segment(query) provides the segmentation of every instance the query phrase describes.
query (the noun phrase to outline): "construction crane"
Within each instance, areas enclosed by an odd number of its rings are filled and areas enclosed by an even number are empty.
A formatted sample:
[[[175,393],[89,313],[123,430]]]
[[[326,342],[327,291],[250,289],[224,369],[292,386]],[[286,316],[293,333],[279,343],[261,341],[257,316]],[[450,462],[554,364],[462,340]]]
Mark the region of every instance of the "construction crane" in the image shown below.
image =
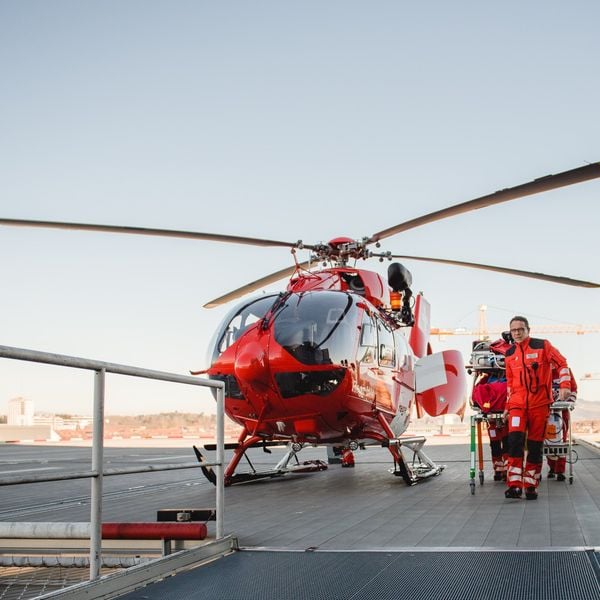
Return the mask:
[[[451,329],[447,328],[431,328],[431,335],[443,336],[452,335],[466,335],[472,337],[476,337],[480,340],[490,340],[490,334],[500,335],[502,332],[507,330],[507,325],[488,327],[487,322],[487,305],[482,304],[479,308],[479,325],[478,330],[462,328]],[[600,324],[585,325],[581,324],[556,324],[550,325],[535,326],[535,334],[550,333],[583,335],[587,333],[600,333]]]

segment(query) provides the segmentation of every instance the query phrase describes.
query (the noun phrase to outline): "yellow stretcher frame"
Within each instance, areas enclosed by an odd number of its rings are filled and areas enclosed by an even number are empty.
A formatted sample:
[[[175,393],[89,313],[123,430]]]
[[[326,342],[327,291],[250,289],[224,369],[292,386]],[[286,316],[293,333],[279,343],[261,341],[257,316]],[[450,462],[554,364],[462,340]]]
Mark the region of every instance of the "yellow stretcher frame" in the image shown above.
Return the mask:
[[[475,412],[471,416],[470,426],[471,432],[470,455],[470,471],[469,482],[471,494],[475,494],[476,454],[477,452],[478,473],[480,485],[483,485],[485,480],[484,471],[482,424],[492,420],[496,422],[504,420],[503,413],[484,413],[473,405],[472,408]]]

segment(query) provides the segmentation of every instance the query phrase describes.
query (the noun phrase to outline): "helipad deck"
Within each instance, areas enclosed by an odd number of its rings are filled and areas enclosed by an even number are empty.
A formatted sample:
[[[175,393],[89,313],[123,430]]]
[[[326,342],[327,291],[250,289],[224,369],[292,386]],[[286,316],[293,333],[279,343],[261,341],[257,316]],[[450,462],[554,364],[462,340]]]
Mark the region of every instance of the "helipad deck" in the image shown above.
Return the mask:
[[[426,444],[430,458],[447,466],[443,474],[410,488],[386,471],[391,465],[387,449],[373,448],[357,452],[355,469],[344,469],[334,464],[326,471],[244,484],[225,489],[225,531],[238,537],[240,548],[294,551],[294,556],[314,555],[308,562],[339,551],[373,557],[360,563],[374,565],[386,553],[389,565],[398,558],[395,569],[414,561],[436,562],[439,553],[457,552],[457,558],[442,560],[448,566],[461,557],[475,556],[474,549],[486,550],[485,556],[500,556],[499,561],[530,559],[542,569],[549,568],[534,550],[554,550],[560,564],[578,569],[585,563],[597,577],[597,554],[592,550],[600,548],[600,451],[579,443],[574,484],[543,478],[538,501],[504,499],[504,484],[492,482],[489,460],[487,464],[487,480],[471,495],[468,482],[469,456],[468,444]],[[105,481],[104,520],[155,520],[158,508],[204,507],[214,505],[214,489],[197,470],[109,478]],[[54,484],[40,484],[0,489],[0,519],[8,521],[86,521],[89,517],[89,481]],[[78,462],[89,462],[90,449],[3,445],[0,462],[3,471],[30,468],[81,470]],[[107,448],[105,457],[108,467],[159,462],[188,462],[192,454],[187,448],[121,449]],[[277,462],[280,451],[274,448],[271,456],[256,449],[253,460],[257,469]],[[325,458],[322,447],[303,450],[301,458]],[[465,568],[479,569],[472,558],[460,564]],[[580,593],[588,594],[597,581]],[[348,558],[347,569],[354,563]]]

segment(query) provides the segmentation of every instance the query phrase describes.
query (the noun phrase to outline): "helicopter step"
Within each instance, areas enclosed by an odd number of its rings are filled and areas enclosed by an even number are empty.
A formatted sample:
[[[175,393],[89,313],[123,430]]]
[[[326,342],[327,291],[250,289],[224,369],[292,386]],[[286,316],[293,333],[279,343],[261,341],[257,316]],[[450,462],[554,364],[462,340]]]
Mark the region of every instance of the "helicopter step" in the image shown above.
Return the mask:
[[[438,475],[445,469],[445,465],[438,465],[428,457],[422,449],[426,439],[423,435],[412,437],[394,438],[389,440],[387,444],[394,458],[395,465],[392,473],[396,476],[401,476],[407,485],[414,485],[428,478]],[[412,459],[407,461],[401,448],[407,448],[409,452],[412,452]]]

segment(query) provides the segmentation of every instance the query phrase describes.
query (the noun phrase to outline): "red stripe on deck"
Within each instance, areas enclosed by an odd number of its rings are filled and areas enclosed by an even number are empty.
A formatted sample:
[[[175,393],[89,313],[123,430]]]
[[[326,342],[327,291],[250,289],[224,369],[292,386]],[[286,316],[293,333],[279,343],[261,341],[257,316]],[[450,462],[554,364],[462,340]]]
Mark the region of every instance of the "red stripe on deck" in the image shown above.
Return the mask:
[[[139,523],[104,523],[102,526],[102,539],[142,539],[146,540],[159,539],[184,540],[198,540],[205,539],[207,535],[207,528],[205,524],[201,523],[137,522]]]

